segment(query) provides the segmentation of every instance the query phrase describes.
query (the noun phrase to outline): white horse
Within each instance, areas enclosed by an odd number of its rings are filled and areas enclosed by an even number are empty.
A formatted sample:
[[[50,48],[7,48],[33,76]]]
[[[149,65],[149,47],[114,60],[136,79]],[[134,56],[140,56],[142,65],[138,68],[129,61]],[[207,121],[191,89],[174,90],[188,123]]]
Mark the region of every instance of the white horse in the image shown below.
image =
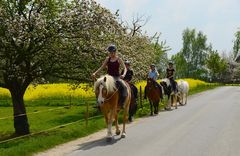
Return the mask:
[[[187,98],[189,90],[189,86],[188,82],[183,80],[180,80],[177,82],[178,86],[178,101],[180,105],[186,105],[187,103]]]

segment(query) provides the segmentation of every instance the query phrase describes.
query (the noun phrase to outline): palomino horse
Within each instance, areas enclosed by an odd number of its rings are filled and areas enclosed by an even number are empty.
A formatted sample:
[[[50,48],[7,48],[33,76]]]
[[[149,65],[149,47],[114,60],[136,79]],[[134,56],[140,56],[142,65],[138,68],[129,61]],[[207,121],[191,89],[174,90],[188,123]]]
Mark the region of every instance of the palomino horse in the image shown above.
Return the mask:
[[[177,82],[178,86],[178,101],[180,105],[186,105],[187,103],[187,98],[189,90],[189,86],[188,82],[183,80],[180,80]]]
[[[171,81],[167,78],[163,79],[162,79],[160,83],[160,84],[163,88],[164,90],[164,94],[167,95],[168,98],[167,107],[164,108],[167,110],[171,110],[171,106],[175,106],[175,109],[177,109],[177,96],[172,89],[170,82]]]
[[[151,78],[148,78],[147,80],[146,91],[146,95],[149,100],[150,105],[151,115],[153,115],[153,106],[154,108],[154,114],[158,114],[159,108],[159,104],[161,97],[160,99],[160,94],[162,93],[156,84],[157,82]]]
[[[118,135],[122,132],[119,130],[118,119],[118,112],[120,111],[119,98],[120,98],[118,86],[117,88],[115,81],[113,77],[109,75],[105,75],[98,79],[97,80],[94,85],[94,88],[97,99],[97,102],[100,107],[102,113],[103,113],[108,130],[107,131],[107,140],[108,142],[112,140],[113,135],[112,134],[112,124],[115,118],[116,135],[117,134]],[[127,119],[129,108],[131,97],[131,91],[129,85],[125,83],[127,87],[127,95],[126,99],[124,103],[123,112],[123,128],[121,137],[125,139],[126,134],[125,130],[125,126]]]

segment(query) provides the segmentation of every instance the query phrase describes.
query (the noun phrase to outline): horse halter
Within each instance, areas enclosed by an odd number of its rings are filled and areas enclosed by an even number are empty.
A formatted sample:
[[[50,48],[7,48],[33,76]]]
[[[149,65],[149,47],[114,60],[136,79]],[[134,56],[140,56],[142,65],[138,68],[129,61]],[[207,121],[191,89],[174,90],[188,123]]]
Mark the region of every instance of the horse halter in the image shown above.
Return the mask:
[[[108,93],[103,84],[100,84],[99,87],[99,92],[97,98],[97,104],[100,105],[101,105],[108,101],[117,93],[118,89],[118,88],[115,90],[113,94],[109,97],[108,98]]]
[[[148,84],[150,84],[148,86],[151,90],[153,87],[151,86],[154,86],[154,88],[157,88],[156,84],[154,84],[158,82],[155,82],[152,78],[148,78],[147,83]]]

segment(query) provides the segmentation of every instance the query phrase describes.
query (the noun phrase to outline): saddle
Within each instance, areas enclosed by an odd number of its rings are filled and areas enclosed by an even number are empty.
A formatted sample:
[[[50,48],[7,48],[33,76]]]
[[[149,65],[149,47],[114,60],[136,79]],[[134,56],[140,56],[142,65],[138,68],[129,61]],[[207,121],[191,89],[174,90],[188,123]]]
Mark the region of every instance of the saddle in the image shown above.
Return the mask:
[[[116,83],[116,85],[119,91],[119,95],[120,99],[119,97],[119,103],[121,107],[123,107],[125,100],[128,95],[127,90],[127,86],[125,85],[127,85],[125,81],[121,80],[117,80]]]

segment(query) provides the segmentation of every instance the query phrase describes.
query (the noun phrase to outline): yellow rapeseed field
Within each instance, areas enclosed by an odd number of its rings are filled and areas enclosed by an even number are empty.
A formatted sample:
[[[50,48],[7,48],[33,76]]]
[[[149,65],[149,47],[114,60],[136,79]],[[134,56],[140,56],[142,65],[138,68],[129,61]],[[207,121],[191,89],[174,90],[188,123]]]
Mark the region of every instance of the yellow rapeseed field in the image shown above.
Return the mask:
[[[35,86],[31,85],[28,87],[24,96],[24,100],[28,100],[45,99],[62,99],[69,98],[70,96],[74,98],[83,98],[94,97],[94,92],[92,87],[88,87],[87,84],[80,84],[78,88],[74,89],[71,88],[73,88],[71,85],[64,83],[60,84],[42,84]],[[3,97],[10,97],[10,94],[8,90],[6,89],[0,88],[0,98]]]
[[[74,98],[85,98],[94,97],[94,92],[92,87],[88,87],[88,85],[83,83],[77,89],[73,90],[71,85],[64,83],[60,84],[41,84],[36,86],[30,85],[27,90],[24,96],[24,100],[28,100],[45,99],[65,99],[70,97],[70,96]],[[212,84],[200,80],[190,79],[183,79],[185,80],[189,83],[190,89],[190,90],[195,88],[199,86],[203,86],[210,85]],[[10,94],[8,90],[6,89],[0,88],[0,98],[10,98]],[[146,81],[144,80],[136,83],[137,88],[139,89],[141,85],[143,92],[145,85],[146,87]],[[160,80],[157,81],[160,82]]]
[[[189,84],[190,90],[195,88],[199,86],[213,85],[210,83],[209,83],[199,80],[192,79],[188,78],[189,79],[181,79],[187,81]],[[146,86],[146,81],[141,81],[136,83],[137,88],[144,87]],[[162,80],[157,80],[157,82],[159,82]]]
[[[1,88],[0,89],[0,98],[3,98],[10,97],[10,93],[7,89]]]

